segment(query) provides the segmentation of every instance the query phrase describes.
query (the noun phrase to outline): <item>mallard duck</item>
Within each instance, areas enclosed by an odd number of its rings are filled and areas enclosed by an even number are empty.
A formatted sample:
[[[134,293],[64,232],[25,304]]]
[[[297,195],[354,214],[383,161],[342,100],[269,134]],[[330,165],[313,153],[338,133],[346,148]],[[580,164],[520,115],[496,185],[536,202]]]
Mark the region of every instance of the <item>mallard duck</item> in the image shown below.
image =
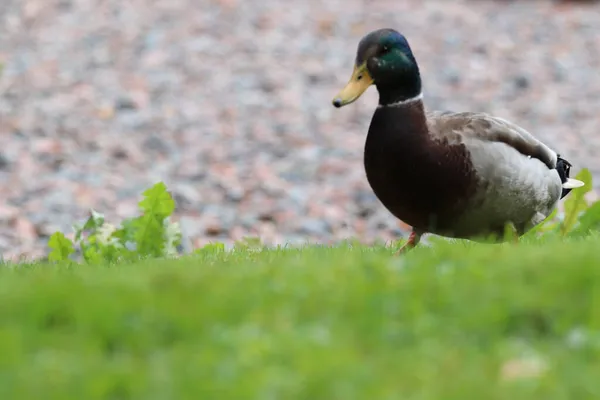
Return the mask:
[[[372,117],[364,149],[364,166],[368,182],[380,202],[396,217],[412,227],[408,240],[395,254],[401,253],[416,246],[424,233],[429,233],[452,238],[488,241],[494,237],[496,243],[505,241],[507,226],[511,228],[518,238],[548,217],[559,201],[574,188],[583,186],[583,182],[569,177],[571,164],[520,126],[501,118],[480,112],[427,111],[423,105],[422,84],[419,67],[407,40],[402,34],[392,29],[380,29],[367,34],[359,41],[353,73],[348,83],[331,102],[338,108],[354,102],[373,84],[379,92],[379,103]]]

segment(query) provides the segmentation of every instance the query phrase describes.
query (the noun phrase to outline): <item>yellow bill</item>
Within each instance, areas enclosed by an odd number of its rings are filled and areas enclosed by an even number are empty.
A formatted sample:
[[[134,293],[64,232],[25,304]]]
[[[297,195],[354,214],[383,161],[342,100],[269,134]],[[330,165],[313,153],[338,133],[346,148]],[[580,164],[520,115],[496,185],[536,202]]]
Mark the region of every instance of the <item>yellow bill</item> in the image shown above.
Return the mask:
[[[344,106],[353,102],[363,94],[369,86],[373,84],[373,80],[370,75],[366,67],[366,63],[362,65],[354,67],[353,73],[349,81],[333,100],[332,103],[337,108]]]

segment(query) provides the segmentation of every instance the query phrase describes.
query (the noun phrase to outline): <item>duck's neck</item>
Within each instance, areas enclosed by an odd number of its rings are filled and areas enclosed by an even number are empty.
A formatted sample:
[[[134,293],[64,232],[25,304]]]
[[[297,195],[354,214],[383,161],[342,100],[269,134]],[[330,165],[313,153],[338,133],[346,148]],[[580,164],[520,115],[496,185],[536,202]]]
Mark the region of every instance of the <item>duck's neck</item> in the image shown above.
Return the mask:
[[[378,109],[385,108],[398,108],[407,107],[412,105],[417,106],[417,108],[423,109],[423,102],[422,104],[423,94],[419,92],[416,96],[407,98],[402,98],[394,102],[383,104],[380,103],[377,107]]]
[[[422,95],[419,92],[416,96],[402,99],[393,103],[389,103],[385,105],[379,105],[375,111],[369,131],[369,135],[380,136],[386,137],[386,141],[397,142],[395,141],[410,142],[416,145],[424,140],[427,141],[429,138],[427,120],[425,109],[422,99]]]
[[[419,100],[422,96],[422,85],[420,75],[418,69],[416,69],[409,74],[399,76],[394,78],[393,82],[386,82],[383,84],[376,86],[379,93],[379,107],[401,105],[406,103],[410,103],[414,100]]]

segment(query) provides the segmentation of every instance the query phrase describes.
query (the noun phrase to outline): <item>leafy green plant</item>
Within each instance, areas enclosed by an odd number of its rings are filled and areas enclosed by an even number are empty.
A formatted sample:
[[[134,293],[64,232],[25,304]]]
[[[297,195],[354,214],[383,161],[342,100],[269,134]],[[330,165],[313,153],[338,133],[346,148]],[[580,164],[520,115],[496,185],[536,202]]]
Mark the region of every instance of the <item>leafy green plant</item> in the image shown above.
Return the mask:
[[[591,231],[600,229],[600,202],[589,203],[585,196],[593,189],[593,179],[589,169],[583,169],[577,174],[576,179],[583,181],[585,185],[572,191],[564,202],[564,210],[561,215],[556,208],[547,219],[529,232],[528,235],[542,236],[559,234],[563,237],[575,237],[589,234]]]
[[[69,257],[76,250],[74,250],[72,241],[66,238],[64,234],[60,232],[57,232],[51,236],[48,244],[51,249],[48,257],[49,261],[60,261],[67,260]]]
[[[84,261],[91,264],[133,260],[143,258],[152,258],[172,256],[177,255],[177,247],[181,241],[181,233],[179,225],[170,221],[170,217],[175,209],[175,203],[164,183],[160,182],[143,192],[143,198],[139,203],[139,207],[142,212],[140,216],[124,220],[119,227],[106,222],[104,215],[92,209],[86,223],[74,225],[74,241],[69,240],[62,232],[55,232],[50,238],[48,244],[52,250],[49,256],[49,261],[65,261],[69,259],[78,247]]]
[[[582,181],[586,184],[577,190],[572,191],[571,195],[565,200],[565,216],[560,226],[561,232],[563,236],[568,235],[576,225],[579,220],[581,213],[585,213],[589,206],[585,196],[592,188],[592,177],[590,172],[586,168],[577,175],[577,179]]]

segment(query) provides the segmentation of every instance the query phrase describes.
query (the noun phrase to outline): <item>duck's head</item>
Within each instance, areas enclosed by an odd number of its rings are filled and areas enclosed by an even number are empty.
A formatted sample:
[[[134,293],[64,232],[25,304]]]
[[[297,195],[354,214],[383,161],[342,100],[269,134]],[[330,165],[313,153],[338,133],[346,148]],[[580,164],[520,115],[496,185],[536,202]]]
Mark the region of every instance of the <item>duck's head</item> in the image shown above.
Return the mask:
[[[380,104],[384,105],[417,97],[421,92],[421,80],[418,65],[406,38],[400,33],[392,29],[381,29],[369,33],[361,39],[358,46],[353,73],[348,83],[332,101],[333,105],[338,108],[351,103],[358,99],[373,83],[377,88],[380,95]]]

